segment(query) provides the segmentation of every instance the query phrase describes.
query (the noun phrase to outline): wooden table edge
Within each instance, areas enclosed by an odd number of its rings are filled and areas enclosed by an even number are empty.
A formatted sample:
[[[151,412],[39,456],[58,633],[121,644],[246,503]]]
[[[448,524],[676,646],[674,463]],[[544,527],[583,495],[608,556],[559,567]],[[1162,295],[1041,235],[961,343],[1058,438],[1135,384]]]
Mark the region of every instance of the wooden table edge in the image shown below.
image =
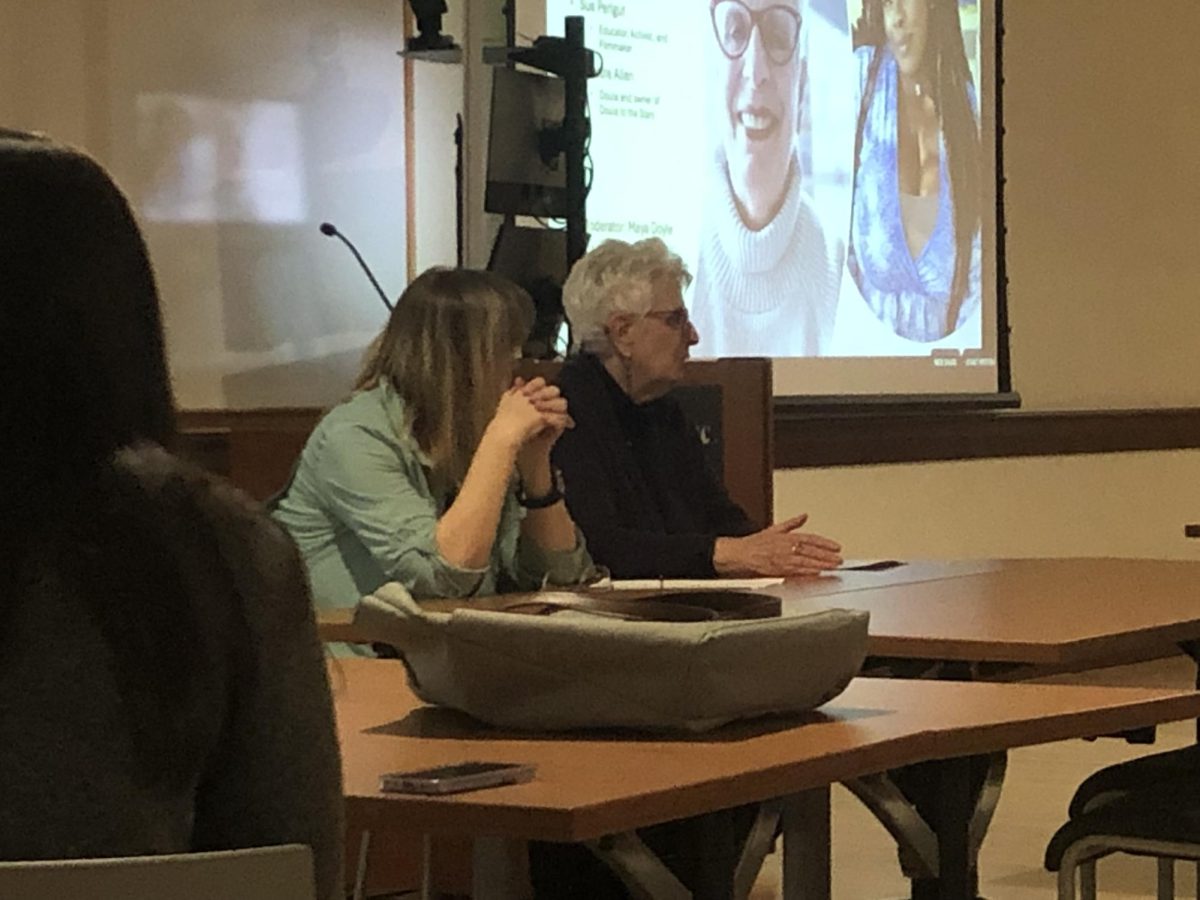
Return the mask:
[[[482,836],[565,842],[577,842],[715,810],[777,798],[914,763],[990,753],[1032,745],[1093,736],[1200,716],[1200,692],[1149,688],[1157,697],[1065,713],[1049,718],[914,733],[819,758],[784,764],[738,776],[737,798],[730,803],[728,784],[734,777],[685,786],[664,787],[653,792],[570,808],[539,808],[487,805],[485,791],[445,798],[394,795],[346,796],[347,811],[368,827],[397,831],[396,821],[410,820],[403,830],[473,837]],[[1127,688],[1097,688],[1119,695]]]

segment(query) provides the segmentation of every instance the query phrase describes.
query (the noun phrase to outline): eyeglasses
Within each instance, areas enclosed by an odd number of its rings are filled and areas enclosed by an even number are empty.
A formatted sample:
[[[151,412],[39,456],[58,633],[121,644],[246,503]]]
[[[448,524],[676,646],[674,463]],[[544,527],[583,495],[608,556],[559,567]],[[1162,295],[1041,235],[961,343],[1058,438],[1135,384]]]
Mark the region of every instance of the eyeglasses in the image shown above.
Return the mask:
[[[775,65],[782,65],[788,62],[796,51],[801,23],[801,17],[798,11],[790,6],[776,5],[753,11],[740,0],[719,0],[711,8],[713,26],[718,45],[728,59],[739,59],[745,54],[756,27],[769,60]]]
[[[686,307],[681,306],[670,310],[664,310],[650,311],[644,314],[647,317],[657,319],[661,321],[668,327],[675,330],[681,330],[688,324],[690,320],[688,311]]]

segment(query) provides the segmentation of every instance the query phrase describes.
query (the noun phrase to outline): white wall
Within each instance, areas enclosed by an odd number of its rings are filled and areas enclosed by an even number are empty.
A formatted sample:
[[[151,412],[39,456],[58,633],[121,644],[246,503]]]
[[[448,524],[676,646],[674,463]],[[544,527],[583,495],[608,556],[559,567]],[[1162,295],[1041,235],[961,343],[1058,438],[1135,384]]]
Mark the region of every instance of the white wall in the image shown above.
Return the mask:
[[[1200,405],[1195,360],[1200,343],[1200,184],[1190,165],[1200,144],[1200,118],[1193,113],[1200,82],[1192,51],[1200,37],[1200,3],[1176,0],[1133,5],[1117,0],[1008,0],[1006,90],[1010,294],[1014,383],[1031,409]],[[0,122],[43,129],[93,150],[135,193],[142,177],[136,155],[137,97],[147,91],[200,92],[219,99],[300,101],[322,60],[343,66],[346,102],[374,91],[386,94],[387,123],[376,147],[402,171],[400,47],[400,2],[379,0],[214,0],[198,5],[169,0],[0,0]],[[1181,522],[1200,519],[1199,454],[1185,452],[784,471],[777,474],[777,509],[781,516],[807,508],[815,528],[840,537],[853,555],[938,556],[1086,554],[1194,555],[1200,542],[1184,543]],[[302,251],[313,263],[309,296],[296,308],[274,293],[236,294],[221,285],[224,228],[148,227],[166,301],[178,395],[184,407],[326,402],[342,392],[357,353],[341,353],[341,370],[285,365],[307,354],[337,353],[339,335],[366,335],[382,321],[382,312],[341,250],[315,235],[315,222],[332,217],[359,241],[393,294],[404,283],[403,233],[379,224],[404,207],[400,180],[388,182],[356,209],[344,206],[334,163],[307,214]],[[454,261],[452,125],[461,103],[461,71],[420,63],[415,67],[416,268]],[[294,332],[270,335],[258,349],[229,346],[236,316],[267,319]],[[463,40],[465,0],[452,0],[447,29]],[[270,367],[278,360],[277,377],[239,382],[241,373]],[[302,304],[330,319],[291,323]],[[313,141],[337,142],[336,114]],[[304,108],[350,114],[334,98]]]
[[[1200,343],[1200,180],[1194,176],[1196,148],[1200,146],[1200,116],[1195,115],[1200,79],[1194,51],[1200,38],[1200,5],[1191,0],[1160,0],[1135,4],[1114,0],[1010,0],[1005,5],[1007,32],[1005,50],[1010,293],[1014,382],[1029,408],[1108,408],[1200,405],[1200,379],[1193,376]]]
[[[3,88],[0,92],[0,120],[10,126],[42,129],[71,144],[88,146],[102,156],[100,118],[94,111],[105,101],[106,79],[88,71],[90,62],[103,51],[105,15],[77,0],[46,0],[37,4],[17,0],[0,0],[0,66],[3,70]]]
[[[916,559],[1069,556],[1125,556],[1200,559],[1200,541],[1183,537],[1183,523],[1200,521],[1200,450],[1002,459],[898,465],[782,470],[775,474],[775,506],[778,519],[808,511],[812,530],[841,540],[848,557]]]
[[[6,76],[0,115],[7,125],[43,130],[88,149],[106,164],[138,210],[159,280],[177,398],[182,407],[229,407],[325,403],[345,393],[363,347],[379,329],[386,312],[346,250],[318,234],[317,225],[329,218],[356,240],[390,293],[399,293],[406,276],[402,66],[395,52],[401,45],[401,5],[390,0],[343,0],[334,8],[323,0],[53,0],[0,0]]]
[[[233,103],[261,101],[296,104],[307,126],[302,136],[308,207],[279,264],[262,271],[245,258],[248,228],[147,226],[165,297],[179,399],[185,407],[326,402],[343,389],[345,369],[303,377],[302,360],[350,355],[379,324],[383,313],[345,253],[315,233],[318,220],[332,218],[362,245],[391,294],[404,285],[402,89],[399,59],[401,3],[387,0],[215,0],[201,4],[172,0],[0,0],[0,69],[6,75],[0,97],[0,119],[11,125],[42,128],[94,151],[135,195],[145,184],[138,107],[144,94],[190,94]],[[1155,0],[1152,11],[1116,0],[1059,0],[1043,3],[1006,3],[1006,90],[1010,295],[1014,382],[1029,409],[1200,405],[1200,380],[1191,376],[1200,334],[1200,254],[1196,253],[1200,188],[1189,167],[1200,140],[1200,118],[1192,114],[1200,77],[1191,55],[1200,33],[1200,5],[1190,0]],[[462,107],[462,71],[456,67],[414,65],[415,269],[454,262],[453,117]],[[475,34],[497,29],[496,0],[452,0],[446,30],[465,41],[467,8],[479,22]],[[276,286],[289,270],[299,283],[291,293]],[[275,252],[282,228],[274,238],[249,237]]]
[[[412,187],[415,204],[414,218],[416,223],[414,273],[434,265],[455,265],[457,252],[455,226],[455,153],[454,135],[457,114],[461,113],[464,83],[461,65],[414,61],[412,65],[413,87],[413,146],[415,179]],[[464,32],[464,6],[462,0],[450,0],[448,13],[443,20],[443,31],[461,42]]]
[[[1200,180],[1193,176],[1200,120],[1195,111],[1200,79],[1193,52],[1200,35],[1200,5],[1191,0],[1131,4],[1115,0],[1008,0],[1005,43],[1010,305],[1013,382],[1028,409],[1121,408],[1200,405]],[[809,510],[814,530],[840,538],[851,556],[942,557],[1097,555],[1200,558],[1200,541],[1183,538],[1182,523],[1200,521],[1200,450],[781,471],[776,476],[777,516]]]
[[[456,116],[463,116],[466,163],[464,175],[466,206],[464,228],[464,264],[477,267],[486,266],[498,218],[482,212],[486,165],[491,82],[490,69],[481,62],[481,48],[486,44],[503,44],[504,37],[503,0],[449,0],[442,30],[463,48],[463,62],[448,64],[416,59],[412,64],[414,108],[413,112],[414,194],[416,223],[414,273],[435,265],[455,265],[457,254],[455,194]]]

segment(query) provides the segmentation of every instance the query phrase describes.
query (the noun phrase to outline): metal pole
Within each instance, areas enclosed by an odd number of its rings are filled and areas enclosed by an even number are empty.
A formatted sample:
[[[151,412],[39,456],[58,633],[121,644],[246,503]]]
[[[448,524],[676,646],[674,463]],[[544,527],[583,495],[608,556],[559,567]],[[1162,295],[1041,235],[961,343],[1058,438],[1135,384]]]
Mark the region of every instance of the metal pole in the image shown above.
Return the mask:
[[[567,271],[586,252],[586,200],[585,145],[588,139],[587,96],[587,65],[584,42],[584,19],[580,16],[568,16],[565,20],[565,36],[569,61],[564,77],[565,101],[564,120],[566,168],[567,219]]]

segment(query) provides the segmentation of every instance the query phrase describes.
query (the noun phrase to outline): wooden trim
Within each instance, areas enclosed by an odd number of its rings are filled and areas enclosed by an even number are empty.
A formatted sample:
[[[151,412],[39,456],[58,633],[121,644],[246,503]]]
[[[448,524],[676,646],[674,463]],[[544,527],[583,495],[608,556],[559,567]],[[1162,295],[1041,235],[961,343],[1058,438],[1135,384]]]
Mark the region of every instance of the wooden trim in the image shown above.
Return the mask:
[[[174,448],[180,454],[208,471],[227,477],[231,469],[230,460],[230,429],[222,426],[213,426],[197,425],[189,427],[182,427]]]
[[[180,436],[177,448],[182,455],[229,479],[257,500],[265,500],[284,488],[307,438],[323,411],[317,408],[284,408],[245,410],[198,410],[179,413]]]
[[[1079,411],[987,411],[946,413],[797,415],[777,411],[774,432],[774,468],[799,468],[1038,456],[1200,449],[1200,408]],[[240,410],[192,410],[179,413],[180,451],[227,476],[231,451],[230,434],[307,433],[321,412],[313,408]],[[234,446],[232,456],[240,456],[240,449]]]
[[[416,276],[416,234],[415,153],[414,80],[413,59],[405,57],[402,65],[404,117],[406,227],[405,226],[407,279],[410,283]],[[407,47],[407,40],[413,33],[413,15],[409,4],[405,3],[403,7],[403,46]]]
[[[193,410],[179,413],[180,442],[178,448],[181,454],[230,479],[254,498],[267,499],[284,487],[307,438],[323,411],[317,408],[262,408],[245,410]],[[721,389],[721,432],[723,436],[724,482],[731,496],[745,509],[751,520],[764,526],[773,520],[773,478],[771,412],[771,368],[768,360],[756,358],[693,362],[688,365],[684,381],[693,385],[719,385]],[[561,363],[525,361],[520,373],[528,378],[538,374],[553,380]]]
[[[764,527],[774,521],[773,494],[774,453],[772,419],[772,369],[769,360],[757,358],[721,359],[710,362],[693,362],[688,364],[686,382],[694,385],[719,384],[722,389],[724,484],[729,493],[743,508],[752,521]]]
[[[208,409],[180,410],[177,415],[178,430],[184,434],[217,430],[256,430],[293,431],[299,429],[309,431],[324,410],[314,407],[280,407],[276,408],[232,409]]]
[[[785,409],[777,409],[775,419],[775,464],[777,468],[817,467],[996,458],[1189,449],[1200,448],[1200,408],[1110,410],[924,412],[920,413],[846,413],[835,415],[791,414]]]

